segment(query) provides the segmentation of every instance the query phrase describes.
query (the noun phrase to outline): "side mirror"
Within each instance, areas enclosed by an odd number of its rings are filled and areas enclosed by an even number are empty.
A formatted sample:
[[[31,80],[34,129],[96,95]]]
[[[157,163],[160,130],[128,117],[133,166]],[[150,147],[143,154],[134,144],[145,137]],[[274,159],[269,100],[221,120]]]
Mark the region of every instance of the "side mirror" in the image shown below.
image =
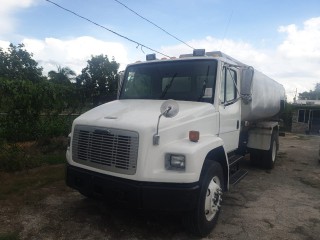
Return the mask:
[[[157,127],[156,133],[154,134],[153,139],[153,145],[159,145],[160,138],[159,133],[159,125],[161,117],[164,116],[167,118],[171,118],[176,116],[178,114],[179,110],[179,106],[177,102],[173,100],[167,100],[161,105],[160,110],[160,114],[158,118]]]
[[[177,102],[173,100],[167,100],[161,105],[160,109],[161,117],[162,115],[165,116],[167,118],[171,118],[176,116],[178,114],[179,110],[179,106]]]

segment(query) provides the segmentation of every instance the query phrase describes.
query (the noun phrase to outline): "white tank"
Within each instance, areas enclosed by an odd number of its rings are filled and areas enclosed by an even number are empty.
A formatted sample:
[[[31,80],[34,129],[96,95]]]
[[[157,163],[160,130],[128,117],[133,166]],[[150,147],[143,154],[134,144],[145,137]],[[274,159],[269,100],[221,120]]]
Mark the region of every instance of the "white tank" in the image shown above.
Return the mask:
[[[262,73],[256,70],[251,67],[244,67],[242,72],[241,85],[242,104],[241,121],[254,121],[261,120],[273,117],[278,114],[283,107],[286,98],[285,93],[284,87],[280,84]]]

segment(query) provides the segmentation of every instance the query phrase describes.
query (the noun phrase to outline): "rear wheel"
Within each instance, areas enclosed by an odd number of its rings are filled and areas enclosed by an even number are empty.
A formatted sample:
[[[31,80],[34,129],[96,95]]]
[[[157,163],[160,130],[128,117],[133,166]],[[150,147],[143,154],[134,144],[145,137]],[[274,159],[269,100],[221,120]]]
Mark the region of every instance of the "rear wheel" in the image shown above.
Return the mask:
[[[269,150],[264,152],[263,159],[263,167],[267,169],[271,169],[275,167],[274,166],[276,159],[278,147],[277,146],[277,141],[278,136],[276,131],[274,131],[271,137],[270,149]]]
[[[222,189],[224,185],[223,171],[221,165],[217,162],[211,162],[210,164],[204,172],[200,179],[201,188],[199,197],[196,208],[188,214],[184,220],[187,225],[188,229],[197,235],[203,237],[207,236],[211,231],[214,227],[217,221],[220,212],[222,199]]]
[[[261,167],[262,164],[261,163],[263,159],[262,154],[262,150],[255,149],[251,149],[249,150],[250,154],[250,162],[252,166],[257,167]]]
[[[250,155],[250,161],[252,165],[256,167],[260,167],[266,169],[270,169],[274,168],[274,166],[276,159],[278,148],[278,133],[277,131],[273,131],[272,136],[271,134],[270,148],[269,150],[249,149]]]

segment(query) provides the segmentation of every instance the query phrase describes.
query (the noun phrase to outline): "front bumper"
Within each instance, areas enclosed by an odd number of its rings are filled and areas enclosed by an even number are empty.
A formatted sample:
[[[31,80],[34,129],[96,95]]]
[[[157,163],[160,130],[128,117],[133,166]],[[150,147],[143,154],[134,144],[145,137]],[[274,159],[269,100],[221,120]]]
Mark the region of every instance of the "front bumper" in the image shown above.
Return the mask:
[[[124,203],[129,207],[150,210],[173,211],[187,211],[193,209],[196,205],[199,194],[199,183],[169,183],[147,182],[129,180],[102,174],[73,166],[67,164],[66,169],[66,184],[70,187],[77,190],[82,194],[96,197],[110,201]]]

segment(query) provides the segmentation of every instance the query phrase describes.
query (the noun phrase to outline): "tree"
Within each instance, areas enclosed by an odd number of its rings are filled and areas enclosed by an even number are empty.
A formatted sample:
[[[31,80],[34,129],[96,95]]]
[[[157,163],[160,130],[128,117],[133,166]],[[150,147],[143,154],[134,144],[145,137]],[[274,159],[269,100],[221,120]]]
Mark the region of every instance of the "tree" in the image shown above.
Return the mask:
[[[37,82],[41,81],[42,77],[42,68],[38,67],[38,63],[32,58],[33,55],[25,50],[23,44],[19,44],[16,46],[10,44],[6,52],[0,47],[0,76],[12,80],[28,80],[33,82]]]
[[[299,93],[299,99],[302,100],[320,100],[320,83],[316,83],[315,87],[313,91],[311,90],[308,92]]]
[[[43,98],[44,96],[43,85],[47,82],[43,81],[36,84],[28,80],[12,80],[8,79],[0,78],[0,107],[1,111],[7,113],[4,120],[1,124],[4,129],[3,133],[6,140],[20,141],[24,140],[29,139],[36,136],[37,131],[37,127],[39,120],[40,114],[43,108]]]
[[[92,56],[90,60],[87,61],[87,66],[83,69],[81,74],[76,80],[78,86],[84,86],[86,98],[89,98],[91,103],[95,106],[115,99],[117,91],[118,71],[119,65],[113,58],[110,62],[107,55],[101,55],[96,56]]]
[[[53,70],[48,72],[48,76],[49,80],[50,80],[55,83],[60,84],[69,84],[71,83],[71,79],[72,81],[76,75],[76,73],[68,67],[65,67],[57,66],[57,71],[53,71]]]

